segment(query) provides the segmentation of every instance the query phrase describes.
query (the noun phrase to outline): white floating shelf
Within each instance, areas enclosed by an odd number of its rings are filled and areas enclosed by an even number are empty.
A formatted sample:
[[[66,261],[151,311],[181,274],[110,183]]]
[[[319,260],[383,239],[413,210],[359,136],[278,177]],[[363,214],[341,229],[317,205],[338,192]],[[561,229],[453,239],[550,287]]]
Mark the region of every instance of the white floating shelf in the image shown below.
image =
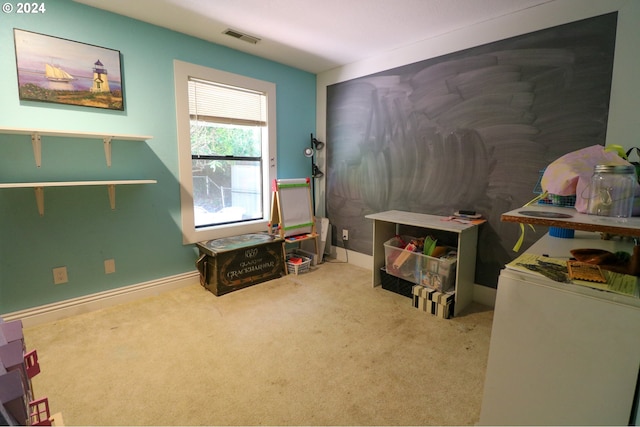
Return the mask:
[[[13,127],[0,127],[0,133],[5,134],[9,134],[30,135],[31,137],[36,165],[37,167],[41,167],[41,137],[46,136],[80,138],[90,138],[101,139],[103,142],[107,166],[111,166],[111,140],[138,141],[145,141],[153,138],[151,136],[147,136],[127,134],[116,134],[95,132],[71,131],[62,131],[43,129],[11,128]]]
[[[35,192],[38,209],[40,216],[44,216],[44,187],[65,187],[88,186],[107,186],[111,209],[115,209],[115,185],[121,185],[144,184],[154,184],[158,182],[155,180],[109,180],[107,181],[72,181],[50,182],[35,182],[13,183],[0,183],[0,189],[7,188],[34,188]]]

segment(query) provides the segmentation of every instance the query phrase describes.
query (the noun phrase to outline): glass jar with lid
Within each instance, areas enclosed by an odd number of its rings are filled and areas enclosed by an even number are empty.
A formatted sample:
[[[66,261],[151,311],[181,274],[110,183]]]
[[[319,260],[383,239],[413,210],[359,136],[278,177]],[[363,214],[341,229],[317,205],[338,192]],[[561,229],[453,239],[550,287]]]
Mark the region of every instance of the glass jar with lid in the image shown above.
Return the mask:
[[[630,217],[632,213],[636,183],[635,167],[631,165],[612,165],[602,164],[596,165],[591,179],[587,212],[595,215],[615,217]]]

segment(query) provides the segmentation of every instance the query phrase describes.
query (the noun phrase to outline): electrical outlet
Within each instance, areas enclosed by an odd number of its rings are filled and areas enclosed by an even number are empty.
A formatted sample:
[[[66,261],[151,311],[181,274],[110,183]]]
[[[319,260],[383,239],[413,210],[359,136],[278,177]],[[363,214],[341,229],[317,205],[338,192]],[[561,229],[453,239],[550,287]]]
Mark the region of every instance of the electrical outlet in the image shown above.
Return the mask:
[[[54,268],[53,270],[53,274],[54,284],[60,284],[67,283],[68,281],[67,268],[63,266],[63,267]]]
[[[104,261],[104,266],[105,274],[110,274],[115,273],[115,260],[113,259],[108,259]]]
[[[349,237],[349,234],[348,229],[343,229],[342,232],[342,240],[344,241],[348,241]]]

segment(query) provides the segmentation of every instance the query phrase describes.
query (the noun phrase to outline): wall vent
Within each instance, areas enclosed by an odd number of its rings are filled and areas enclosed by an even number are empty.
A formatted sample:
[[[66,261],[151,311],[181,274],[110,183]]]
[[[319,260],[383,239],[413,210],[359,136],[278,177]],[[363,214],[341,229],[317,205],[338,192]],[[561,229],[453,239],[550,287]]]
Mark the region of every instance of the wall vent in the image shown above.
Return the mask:
[[[252,44],[256,44],[262,39],[260,39],[256,37],[245,34],[235,30],[230,29],[226,29],[223,33],[224,34]]]

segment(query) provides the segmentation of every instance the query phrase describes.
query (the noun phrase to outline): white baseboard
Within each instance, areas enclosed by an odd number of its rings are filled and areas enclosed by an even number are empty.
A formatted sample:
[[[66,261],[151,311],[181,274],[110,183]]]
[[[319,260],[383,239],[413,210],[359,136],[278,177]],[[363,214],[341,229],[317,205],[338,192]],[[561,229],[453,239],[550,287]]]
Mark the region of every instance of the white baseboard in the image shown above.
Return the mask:
[[[45,305],[5,314],[1,316],[5,321],[21,319],[24,327],[29,327],[104,308],[156,295],[163,292],[194,284],[199,284],[199,275],[198,271],[193,271],[124,287]]]
[[[494,308],[497,294],[497,289],[481,285],[474,284],[474,292],[473,301]]]
[[[369,255],[364,254],[343,248],[334,246],[332,249],[332,255],[335,257],[336,261],[345,262],[363,268],[371,270],[371,266],[373,261],[373,257]]]

